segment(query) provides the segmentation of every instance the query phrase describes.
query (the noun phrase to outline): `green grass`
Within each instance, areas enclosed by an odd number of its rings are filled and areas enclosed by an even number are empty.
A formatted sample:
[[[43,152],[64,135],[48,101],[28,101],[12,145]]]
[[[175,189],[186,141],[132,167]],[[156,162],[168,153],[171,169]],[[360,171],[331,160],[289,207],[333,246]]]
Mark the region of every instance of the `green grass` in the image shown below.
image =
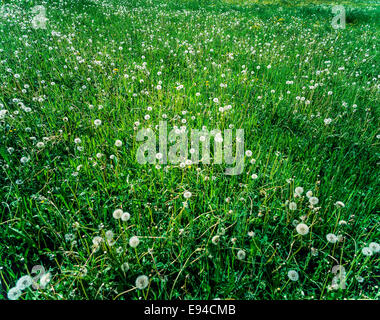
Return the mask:
[[[378,299],[379,253],[364,256],[361,249],[379,240],[379,121],[379,6],[373,1],[346,2],[347,24],[343,31],[331,28],[332,12],[327,0],[317,5],[305,2],[264,4],[239,1],[110,0],[98,1],[17,1],[0,6],[0,110],[7,110],[0,119],[0,299],[7,299],[7,293],[22,275],[30,274],[34,265],[41,265],[52,274],[46,289],[25,289],[20,299]],[[246,159],[242,175],[225,176],[226,165],[157,166],[136,162],[136,151],[141,144],[136,140],[137,128],[150,127],[154,130],[165,114],[169,127],[186,125],[188,129],[240,128],[245,130],[245,149],[254,153]],[[46,29],[31,29],[31,7],[44,4],[48,20]],[[346,289],[330,289],[334,275],[331,271],[336,264],[346,269]],[[135,289],[135,280],[140,274],[149,276],[149,286],[142,290]],[[131,219],[125,223],[112,217],[118,207],[130,213]],[[97,236],[104,238],[110,229],[114,237],[94,248],[93,239]],[[311,228],[306,236],[298,235],[295,226],[302,221]],[[311,208],[306,193],[309,189],[320,202]],[[297,270],[300,280],[293,282],[288,279],[288,270]],[[129,239],[137,235],[141,243],[135,248],[130,248]],[[331,232],[340,238],[336,243],[329,243],[325,237]],[[302,197],[295,197],[295,187],[304,187]],[[220,113],[219,106],[231,105],[233,109]],[[239,249],[247,253],[242,261],[236,257]],[[182,195],[187,189],[193,194],[187,201]],[[289,210],[289,201],[297,204],[297,210]],[[97,118],[103,122],[98,128],[93,123]],[[217,235],[221,238],[217,245],[211,240]],[[22,156],[30,159],[24,165],[20,161]],[[124,143],[121,147],[114,146],[117,139]],[[129,271],[122,270],[123,263],[128,263]],[[343,208],[334,204],[338,201],[345,203]]]

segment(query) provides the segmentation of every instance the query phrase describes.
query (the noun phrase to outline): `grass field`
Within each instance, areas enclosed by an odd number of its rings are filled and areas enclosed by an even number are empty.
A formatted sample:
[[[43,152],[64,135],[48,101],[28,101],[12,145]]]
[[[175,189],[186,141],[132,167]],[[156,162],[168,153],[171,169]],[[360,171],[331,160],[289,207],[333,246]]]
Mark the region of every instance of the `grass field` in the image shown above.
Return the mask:
[[[333,29],[332,1],[229,1],[161,0],[37,1],[15,0],[0,3],[0,299],[118,299],[379,299],[379,124],[380,103],[379,36],[380,7],[378,1],[343,1],[346,17],[345,29]],[[166,121],[168,128],[188,132],[192,129],[244,130],[244,169],[240,174],[226,175],[225,169],[234,165],[196,162],[184,157],[177,163],[160,163],[159,156],[154,164],[140,164],[136,155],[143,142],[137,140],[139,129],[150,128],[158,136],[160,121]],[[217,153],[212,149],[211,160]]]

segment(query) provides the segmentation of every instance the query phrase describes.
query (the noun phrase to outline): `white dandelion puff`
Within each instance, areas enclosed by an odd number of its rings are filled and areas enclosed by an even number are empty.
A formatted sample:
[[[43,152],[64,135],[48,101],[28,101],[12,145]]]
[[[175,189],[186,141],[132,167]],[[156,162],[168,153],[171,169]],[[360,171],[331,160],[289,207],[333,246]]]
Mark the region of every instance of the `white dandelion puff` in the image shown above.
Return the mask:
[[[185,199],[189,199],[192,195],[193,194],[189,191],[185,191],[183,195]]]
[[[217,245],[220,239],[220,236],[219,235],[215,235],[212,239],[212,243],[215,245]]]
[[[135,248],[139,245],[140,241],[138,237],[136,236],[132,236],[134,237],[131,237],[129,241],[129,245],[133,248]]]
[[[45,273],[45,274],[41,276],[40,281],[40,287],[41,289],[45,289],[48,283],[50,282],[51,278],[51,273]]]
[[[338,207],[344,208],[345,206],[345,204],[341,201],[337,201],[336,203],[335,201],[335,206]]]
[[[24,290],[33,284],[33,278],[28,275],[24,275],[26,276],[23,276],[18,280],[16,284],[16,288],[22,291],[23,290]]]
[[[289,272],[288,270],[288,278],[292,281],[297,281],[299,280],[299,276],[298,272],[294,270],[290,270]]]
[[[294,202],[290,202],[289,205],[289,209],[294,211],[295,210],[297,209],[297,204]]]
[[[124,211],[120,209],[116,209],[113,213],[113,218],[116,219],[120,219],[122,216],[123,212]]]
[[[311,197],[310,196],[309,201],[311,205],[315,205],[318,204],[319,200],[317,197]]]
[[[301,187],[296,187],[295,189],[295,193],[297,196],[301,196],[304,191],[305,190]]]
[[[12,287],[14,288],[11,288],[8,292],[7,296],[9,300],[16,300],[21,296],[22,292],[16,287]]]
[[[129,220],[130,218],[130,214],[128,212],[124,212],[121,216],[121,220],[124,221],[124,222]]]
[[[244,260],[246,256],[246,252],[243,250],[239,250],[237,253],[237,258],[240,260]]]
[[[123,263],[121,266],[121,270],[125,273],[130,269],[129,264],[127,263]]]
[[[105,232],[105,236],[107,240],[109,240],[113,239],[114,234],[112,230],[109,230]]]
[[[379,244],[375,242],[371,242],[368,247],[370,248],[373,253],[378,253],[380,250],[380,246]]]
[[[328,242],[333,244],[337,242],[338,240],[337,236],[335,234],[331,233],[330,233],[326,235],[326,238]]]
[[[100,245],[100,244],[103,240],[103,238],[99,236],[97,236],[93,238],[92,241],[94,245]]]
[[[148,277],[144,275],[139,275],[141,276],[137,277],[136,281],[135,285],[136,283],[136,288],[141,290],[146,288],[147,287],[149,283],[149,279]]]
[[[373,252],[369,247],[366,247],[362,248],[362,254],[366,256],[370,256],[374,253]]]
[[[305,235],[308,234],[309,230],[309,228],[306,224],[302,223],[301,223],[297,225],[296,229],[297,233],[301,235]]]

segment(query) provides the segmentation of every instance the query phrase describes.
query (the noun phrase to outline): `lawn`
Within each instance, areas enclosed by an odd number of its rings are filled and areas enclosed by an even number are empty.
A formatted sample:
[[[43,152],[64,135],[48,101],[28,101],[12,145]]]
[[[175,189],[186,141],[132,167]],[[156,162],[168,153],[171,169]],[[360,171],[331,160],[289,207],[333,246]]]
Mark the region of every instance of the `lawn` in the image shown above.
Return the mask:
[[[232,299],[379,299],[379,142],[380,90],[379,47],[380,7],[378,1],[343,1],[345,25],[334,29],[332,7],[336,4],[329,1],[145,0],[44,0],[38,1],[16,0],[0,3],[0,299],[26,300]],[[196,161],[191,135],[196,129],[202,135],[213,130],[218,132],[201,143],[210,146],[209,156]],[[228,160],[227,146],[237,155]],[[228,132],[232,133],[232,142],[228,145]]]

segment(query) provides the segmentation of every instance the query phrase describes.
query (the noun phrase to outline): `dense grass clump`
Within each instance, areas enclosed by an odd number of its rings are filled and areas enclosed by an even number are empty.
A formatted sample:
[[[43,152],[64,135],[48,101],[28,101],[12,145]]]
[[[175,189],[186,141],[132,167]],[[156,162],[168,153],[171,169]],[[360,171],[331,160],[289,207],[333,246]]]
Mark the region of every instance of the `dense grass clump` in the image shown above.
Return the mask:
[[[378,299],[379,255],[379,87],[379,7],[369,1],[344,1],[347,15],[346,29],[333,30],[331,7],[327,2],[284,2],[167,0],[37,1],[19,0],[1,4],[0,16],[0,299],[23,299]],[[196,164],[183,158],[179,164],[140,164],[135,158],[141,143],[135,138],[141,128],[150,128],[157,134],[160,121],[167,121],[168,129],[244,129],[244,171],[238,175],[224,175],[228,164]],[[32,28],[35,4],[46,7],[46,28]]]

